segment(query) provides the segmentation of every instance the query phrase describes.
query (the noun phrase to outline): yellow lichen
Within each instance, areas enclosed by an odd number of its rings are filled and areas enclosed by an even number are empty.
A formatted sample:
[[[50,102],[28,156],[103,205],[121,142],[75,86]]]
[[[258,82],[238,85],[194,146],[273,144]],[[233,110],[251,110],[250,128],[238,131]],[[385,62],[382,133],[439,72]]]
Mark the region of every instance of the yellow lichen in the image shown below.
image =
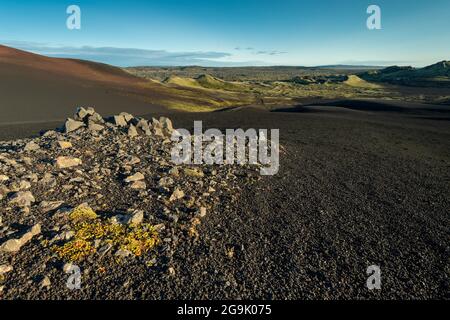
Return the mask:
[[[188,230],[188,234],[190,237],[197,238],[199,235],[198,231],[196,230],[195,226],[191,226]]]
[[[75,262],[82,260],[86,257],[96,252],[94,245],[95,240],[99,240],[116,248],[129,251],[136,256],[141,256],[153,250],[160,240],[158,233],[152,225],[148,224],[135,224],[129,225],[113,224],[107,221],[102,221],[91,208],[79,207],[72,212],[74,214],[72,226],[74,233],[73,239],[61,246],[54,246],[53,250],[61,259]]]
[[[145,228],[139,225],[137,226],[135,225],[131,227],[132,231],[124,236],[121,240],[121,249],[129,251],[136,256],[140,256],[148,252],[154,248],[159,242],[158,234],[153,227],[149,225]]]
[[[61,259],[66,260],[73,262],[78,262],[82,260],[88,256],[95,253],[95,249],[90,242],[84,240],[76,239],[65,244],[61,247],[57,246],[53,248],[54,251]]]
[[[85,221],[88,220],[92,220],[97,218],[97,215],[90,207],[86,206],[77,206],[70,214],[70,219],[75,222]]]

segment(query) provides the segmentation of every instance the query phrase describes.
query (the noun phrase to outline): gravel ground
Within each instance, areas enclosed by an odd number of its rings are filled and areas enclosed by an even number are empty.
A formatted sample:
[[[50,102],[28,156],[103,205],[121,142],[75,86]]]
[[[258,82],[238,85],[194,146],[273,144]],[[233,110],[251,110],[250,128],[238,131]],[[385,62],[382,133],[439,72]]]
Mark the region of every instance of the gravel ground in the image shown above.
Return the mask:
[[[176,127],[192,128],[193,120],[204,120],[204,127],[229,128],[280,128],[280,173],[245,186],[235,201],[222,199],[215,213],[207,216],[198,230],[200,236],[179,243],[173,255],[174,273],[132,262],[124,266],[116,266],[101,274],[89,272],[81,290],[70,291],[65,286],[67,275],[55,272],[50,289],[42,289],[29,278],[29,285],[8,290],[5,298],[47,299],[328,299],[450,299],[449,229],[450,189],[450,125],[446,112],[373,112],[329,106],[291,109],[275,112],[248,110],[203,114],[171,114]],[[52,123],[21,126],[3,126],[0,130],[0,139],[29,136]],[[381,266],[382,290],[369,291],[366,287],[366,268],[372,265]]]

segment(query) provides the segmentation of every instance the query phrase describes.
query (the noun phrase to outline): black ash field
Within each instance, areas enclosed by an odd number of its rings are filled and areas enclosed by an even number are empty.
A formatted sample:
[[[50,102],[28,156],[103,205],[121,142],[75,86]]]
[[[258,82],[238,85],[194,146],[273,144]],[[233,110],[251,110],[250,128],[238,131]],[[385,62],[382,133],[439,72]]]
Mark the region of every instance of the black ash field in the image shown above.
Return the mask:
[[[448,110],[433,111],[433,107],[423,105],[419,112],[404,105],[400,112],[366,111],[353,110],[343,107],[313,107],[286,108],[277,113],[255,108],[218,113],[172,114],[171,118],[177,127],[191,128],[193,120],[203,119],[208,127],[279,128],[281,133],[280,174],[254,181],[236,174],[239,189],[230,190],[231,197],[214,202],[218,206],[203,218],[198,228],[198,238],[184,234],[176,236],[177,242],[170,259],[150,267],[139,258],[127,258],[121,265],[109,260],[82,263],[84,273],[82,290],[72,291],[65,288],[67,275],[62,272],[63,262],[38,248],[42,238],[34,240],[17,254],[2,256],[15,270],[5,275],[3,298],[160,299],[183,298],[189,299],[248,298],[289,299],[377,298],[384,299],[402,298],[406,299],[449,298],[449,238],[448,234],[450,201],[447,192],[450,188],[450,131]],[[382,268],[382,291],[370,292],[366,287],[366,267],[376,264]],[[46,126],[41,124],[15,130],[13,126],[1,131],[4,138],[33,135]],[[108,212],[123,211],[126,205],[140,207],[140,198],[127,197],[122,206],[111,205]],[[29,221],[43,218],[32,206]],[[150,175],[149,188],[155,188],[159,175]],[[50,278],[51,287],[41,287],[42,277]],[[186,194],[199,191],[186,185]],[[174,223],[170,218],[160,217],[170,226]],[[14,228],[7,218],[2,224]],[[77,203],[74,198],[69,200],[73,205]],[[128,154],[133,149],[124,148]],[[51,230],[43,229],[43,235]]]

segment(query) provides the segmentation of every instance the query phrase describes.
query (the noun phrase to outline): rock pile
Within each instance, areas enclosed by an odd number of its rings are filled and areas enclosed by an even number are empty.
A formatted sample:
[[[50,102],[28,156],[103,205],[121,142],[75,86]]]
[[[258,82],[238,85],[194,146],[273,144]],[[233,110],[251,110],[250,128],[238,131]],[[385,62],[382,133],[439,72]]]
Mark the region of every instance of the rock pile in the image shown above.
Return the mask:
[[[48,289],[56,283],[52,277],[61,264],[74,263],[89,268],[96,265],[111,266],[119,260],[124,263],[131,261],[142,263],[151,268],[159,267],[166,272],[173,269],[170,264],[178,243],[198,238],[201,221],[217,211],[218,205],[237,199],[242,183],[249,183],[258,177],[255,170],[242,166],[179,166],[172,164],[170,156],[172,145],[170,137],[174,130],[171,120],[165,117],[149,120],[124,113],[103,119],[93,108],[79,108],[74,116],[68,119],[62,128],[45,132],[38,138],[0,142],[0,286],[7,290],[12,284],[13,270],[20,270],[27,279],[15,278],[14,281],[23,281],[26,285],[32,278],[41,279],[40,287]],[[42,264],[47,265],[46,274],[39,271]]]

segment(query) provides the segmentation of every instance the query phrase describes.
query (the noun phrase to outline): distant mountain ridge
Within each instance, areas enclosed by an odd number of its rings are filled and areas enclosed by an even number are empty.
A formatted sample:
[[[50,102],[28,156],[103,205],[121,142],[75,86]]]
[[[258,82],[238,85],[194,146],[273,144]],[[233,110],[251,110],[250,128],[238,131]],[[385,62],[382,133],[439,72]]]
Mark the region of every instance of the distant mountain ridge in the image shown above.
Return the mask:
[[[365,80],[375,82],[383,82],[393,84],[411,86],[438,87],[450,87],[450,61],[442,61],[423,68],[414,68],[410,66],[403,67],[395,66],[390,67],[380,70],[368,71],[358,75]]]

